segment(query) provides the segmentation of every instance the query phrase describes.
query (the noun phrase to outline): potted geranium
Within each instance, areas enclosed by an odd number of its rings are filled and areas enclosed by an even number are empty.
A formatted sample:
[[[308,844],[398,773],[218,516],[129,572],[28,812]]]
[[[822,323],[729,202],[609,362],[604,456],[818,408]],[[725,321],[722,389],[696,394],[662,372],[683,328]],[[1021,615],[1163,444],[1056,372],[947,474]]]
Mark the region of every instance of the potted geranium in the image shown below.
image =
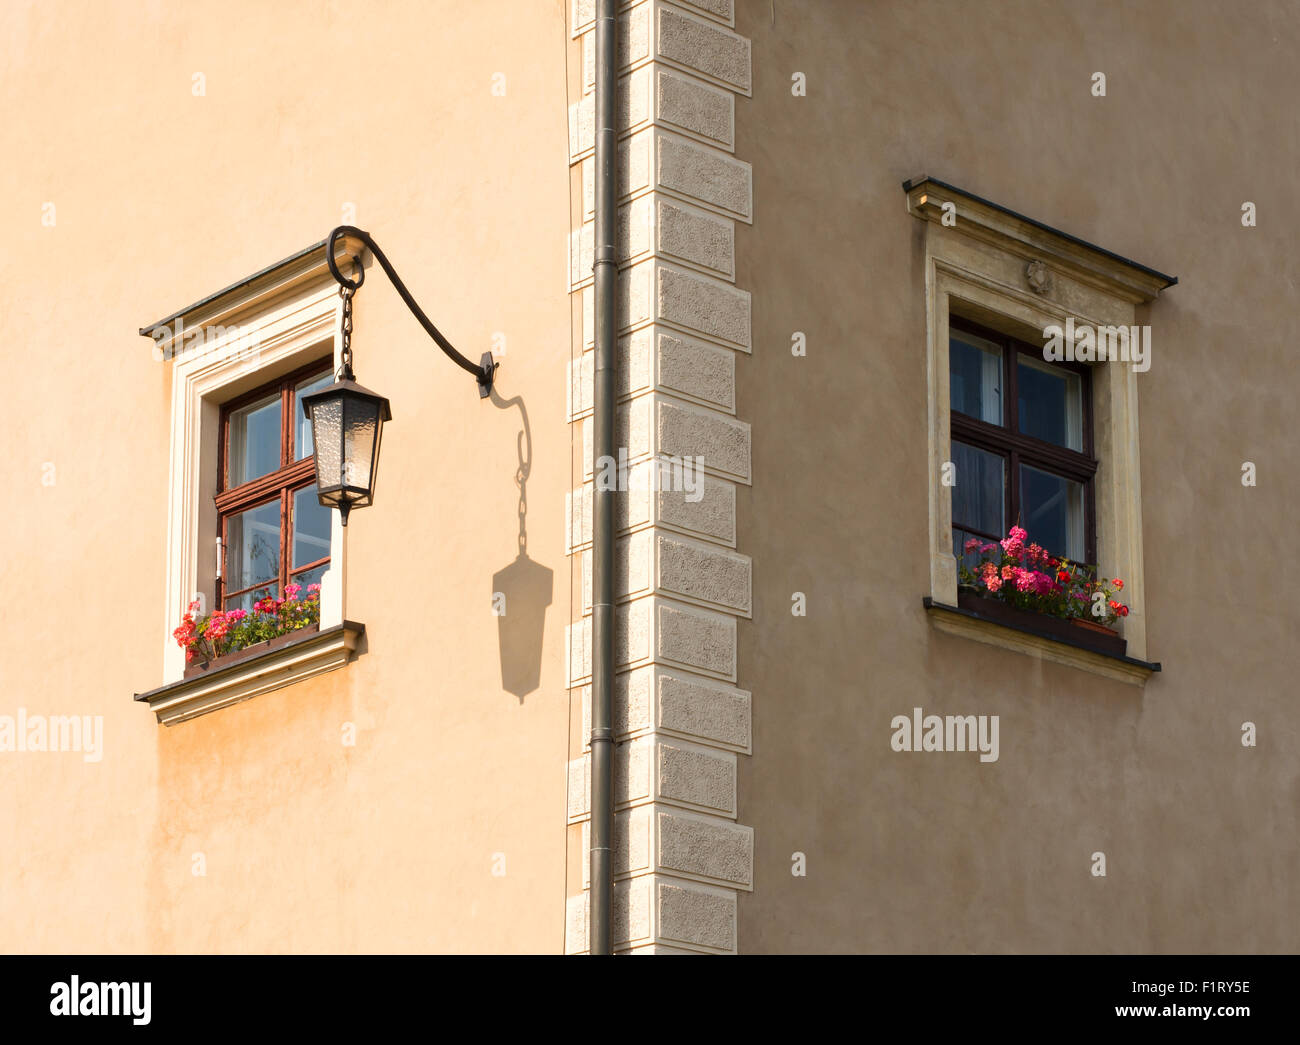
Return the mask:
[[[299,584],[287,584],[283,598],[277,598],[264,591],[251,612],[243,609],[218,610],[207,616],[198,617],[199,604],[197,600],[191,603],[179,626],[173,633],[175,639],[186,651],[186,677],[248,657],[284,644],[281,639],[306,630],[316,630],[319,625],[319,584],[308,585],[306,598],[299,598],[303,589]]]
[[[975,537],[966,541],[963,549],[967,556],[978,555],[974,564],[963,559],[959,568],[959,605],[1003,621],[1020,624],[1061,637],[1079,638],[1084,631],[1096,636],[1094,643],[1109,652],[1123,655],[1127,646],[1113,625],[1130,612],[1116,597],[1124,586],[1122,579],[1098,579],[1095,569],[1050,554],[1038,544],[1030,542],[1026,530],[1013,525],[1007,537],[997,542],[984,542]]]

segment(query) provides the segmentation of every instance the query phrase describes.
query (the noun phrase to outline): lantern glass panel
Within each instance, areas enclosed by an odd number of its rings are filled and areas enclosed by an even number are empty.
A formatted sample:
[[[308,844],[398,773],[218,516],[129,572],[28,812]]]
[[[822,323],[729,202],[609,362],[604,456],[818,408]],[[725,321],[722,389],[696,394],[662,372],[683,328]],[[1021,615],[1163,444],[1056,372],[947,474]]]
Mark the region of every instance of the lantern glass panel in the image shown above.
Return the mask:
[[[353,490],[369,492],[370,486],[371,468],[374,461],[375,444],[378,427],[379,404],[373,400],[350,397],[346,403],[345,414],[346,418],[343,485]]]
[[[317,479],[323,491],[337,490],[342,478],[341,454],[343,449],[342,423],[343,405],[341,397],[314,401],[311,405]]]

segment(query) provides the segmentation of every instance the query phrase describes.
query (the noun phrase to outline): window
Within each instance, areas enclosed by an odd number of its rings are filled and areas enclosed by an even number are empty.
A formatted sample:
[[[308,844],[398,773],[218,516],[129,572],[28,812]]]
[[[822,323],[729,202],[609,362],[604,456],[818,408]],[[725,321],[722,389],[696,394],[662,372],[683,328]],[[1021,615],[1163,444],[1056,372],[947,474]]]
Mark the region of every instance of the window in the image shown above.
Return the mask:
[[[916,293],[924,300],[927,403],[929,589],[926,608],[937,629],[1141,685],[1154,669],[1147,658],[1137,371],[1129,363],[1100,362],[1085,370],[1042,360],[1041,346],[1030,351],[1000,331],[1039,332],[1052,325],[1131,326],[1138,322],[1138,306],[1153,304],[1176,279],[937,179],[922,177],[904,182],[909,212],[924,224],[924,279]],[[1123,577],[1130,613],[1121,624],[1129,659],[1121,663],[1046,641],[1032,641],[1001,625],[972,624],[958,613],[960,540],[953,531],[1000,537],[1018,518],[1036,541],[1076,560],[1079,556],[1106,577]],[[964,473],[972,482],[960,488]]]
[[[1011,525],[1019,525],[1052,554],[1080,563],[1097,563],[1094,484],[1098,463],[1094,457],[1090,378],[1086,364],[1044,362],[1041,349],[954,315],[949,320],[949,371],[951,450],[957,482],[952,489],[952,526],[954,555],[961,560],[965,541],[972,536],[989,542],[1003,538]]]
[[[220,565],[217,578],[217,604],[224,609],[250,609],[264,593],[282,597],[286,583],[317,584],[330,564],[331,512],[317,501],[310,427],[299,405],[301,397],[332,382],[332,361],[326,358],[262,386],[225,405],[221,412],[218,484],[216,499]]]

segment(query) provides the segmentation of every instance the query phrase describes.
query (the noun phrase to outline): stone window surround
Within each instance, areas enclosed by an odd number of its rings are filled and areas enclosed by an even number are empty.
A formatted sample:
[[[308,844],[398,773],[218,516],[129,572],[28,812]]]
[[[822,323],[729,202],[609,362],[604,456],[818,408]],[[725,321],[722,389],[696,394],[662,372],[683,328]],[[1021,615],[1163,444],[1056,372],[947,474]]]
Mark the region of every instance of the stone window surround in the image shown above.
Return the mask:
[[[204,327],[206,336],[198,345],[175,352],[172,367],[165,613],[163,637],[163,686],[174,687],[182,681],[185,668],[184,651],[171,637],[192,599],[201,591],[210,612],[215,592],[216,478],[221,403],[329,353],[336,369],[340,363],[342,308],[336,285],[329,274],[322,242],[155,325],[173,327],[178,318],[184,331]],[[223,672],[225,695],[204,684],[202,704],[191,709],[170,697],[173,708],[165,719],[159,708],[159,721],[179,721],[291,683],[347,661],[356,644],[358,630],[345,618],[346,532],[336,511],[331,528],[332,567],[322,576],[320,631],[335,637],[334,648],[310,660],[289,649],[250,660],[246,670]],[[361,245],[344,239],[336,246],[336,257],[344,274],[361,254]],[[155,340],[155,355],[171,356],[172,345]],[[208,341],[207,331],[224,328]]]
[[[951,492],[942,482],[942,463],[951,460],[948,370],[949,315],[958,314],[1034,343],[1041,340],[1044,327],[1074,318],[1076,325],[1135,325],[1137,304],[1149,303],[1175,280],[939,182],[922,177],[904,184],[910,214],[924,221],[928,407],[930,600],[945,606],[957,605],[957,563],[952,551]],[[1094,364],[1093,397],[1096,455],[1100,463],[1095,481],[1098,566],[1104,574],[1123,577],[1130,614],[1121,624],[1130,659],[1147,660],[1145,587],[1143,573],[1137,374],[1127,363]],[[991,626],[961,631],[969,637],[1131,681],[1144,682],[1150,671],[1119,671],[1051,643],[1026,641],[1007,629]],[[943,225],[945,204],[955,204],[955,225]],[[1051,278],[1043,287],[1043,264]]]

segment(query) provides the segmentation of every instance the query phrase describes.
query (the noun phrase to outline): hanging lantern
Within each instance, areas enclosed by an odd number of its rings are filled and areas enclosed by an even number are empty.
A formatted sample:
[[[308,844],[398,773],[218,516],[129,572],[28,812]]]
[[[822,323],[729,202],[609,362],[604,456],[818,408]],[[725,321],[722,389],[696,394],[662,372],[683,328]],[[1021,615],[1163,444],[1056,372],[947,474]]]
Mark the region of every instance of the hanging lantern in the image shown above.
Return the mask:
[[[311,423],[318,496],[321,505],[339,509],[343,525],[347,525],[349,512],[355,507],[364,507],[373,503],[383,425],[391,419],[389,401],[356,383],[348,372],[329,386],[302,398],[302,406]]]

